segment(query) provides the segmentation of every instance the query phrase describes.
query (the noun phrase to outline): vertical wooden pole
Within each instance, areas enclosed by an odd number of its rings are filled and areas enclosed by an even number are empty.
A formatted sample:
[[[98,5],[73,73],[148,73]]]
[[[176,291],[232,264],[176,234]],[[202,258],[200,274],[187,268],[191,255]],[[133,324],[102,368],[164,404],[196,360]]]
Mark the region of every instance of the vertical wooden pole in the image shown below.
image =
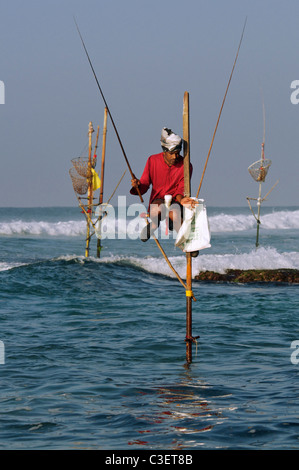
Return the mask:
[[[257,221],[257,225],[256,242],[256,249],[259,245],[259,237],[260,219],[261,201],[261,188],[262,184],[260,181],[259,186],[259,195],[257,201],[258,210]]]
[[[258,210],[257,223],[256,243],[256,249],[259,245],[259,237],[260,219],[261,201],[261,194],[262,184],[261,180],[259,183],[259,195],[257,201]],[[263,140],[261,151],[261,161],[262,163],[265,158],[264,148],[265,146],[264,142]],[[265,170],[261,169],[261,172]],[[264,174],[261,176],[265,176]],[[265,125],[264,128],[265,130]]]
[[[90,216],[85,219],[87,220],[86,241],[85,257],[89,256],[90,234],[90,218],[92,217],[93,197],[93,183],[92,170],[91,172],[92,166],[92,154],[91,156],[92,148],[92,134],[94,131],[92,124],[90,121],[89,126],[89,146],[88,169],[87,173],[88,183],[88,207],[87,212]]]
[[[92,163],[94,169],[96,165],[97,155],[98,141],[100,126],[98,126],[97,129],[96,139],[93,158],[94,161]]]
[[[101,171],[101,184],[99,200],[99,204],[103,203],[104,180],[105,157],[106,147],[107,122],[107,116],[108,112],[107,107],[105,107],[104,114],[103,133],[102,146],[102,150]],[[97,240],[97,257],[100,257],[101,248],[101,240],[99,237]],[[98,223],[101,224],[101,222]]]
[[[186,340],[186,359],[187,363],[192,363],[192,341],[193,343],[192,334],[192,299],[191,295],[192,291],[192,258],[190,253],[186,253],[186,262],[187,266],[186,273]],[[184,95],[183,116],[183,120],[184,162],[184,197],[191,197],[190,168],[190,137],[189,114],[189,93],[185,91]]]
[[[104,180],[104,176],[105,158],[106,144],[107,124],[107,107],[105,107],[104,114],[103,132],[102,149],[102,153],[101,172],[101,183],[100,196],[99,203],[102,204],[103,200]]]

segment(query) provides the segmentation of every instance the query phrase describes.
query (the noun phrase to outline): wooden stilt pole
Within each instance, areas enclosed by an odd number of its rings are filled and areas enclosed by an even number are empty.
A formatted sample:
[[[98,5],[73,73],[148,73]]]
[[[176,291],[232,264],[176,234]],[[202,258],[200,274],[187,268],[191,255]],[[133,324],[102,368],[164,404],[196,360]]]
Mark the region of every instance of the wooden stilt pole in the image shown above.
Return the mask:
[[[102,151],[101,172],[101,184],[99,200],[99,204],[103,203],[104,180],[105,157],[106,145],[107,124],[107,118],[108,112],[107,107],[105,107],[104,114],[103,134],[102,147]],[[101,240],[99,237],[97,240],[97,257],[100,257],[101,248]]]
[[[98,125],[97,130],[96,139],[95,143],[94,154],[93,158],[94,160],[92,163],[94,169],[96,165],[97,155],[98,142],[99,134],[100,127]]]
[[[92,150],[92,134],[94,131],[92,124],[90,121],[89,126],[89,133],[88,131],[89,139],[89,147],[88,170],[87,174],[88,182],[88,209],[87,211],[91,219],[92,214],[93,200],[93,183],[92,170],[91,172],[92,166],[92,158],[91,154]],[[85,257],[89,256],[90,234],[90,219],[86,217],[87,223],[86,238],[86,242]]]
[[[261,181],[259,184],[259,195],[257,201],[258,210],[257,221],[257,225],[256,242],[256,249],[259,245],[259,237],[260,219],[261,201]]]
[[[193,340],[192,335],[192,258],[190,253],[186,253],[186,261],[187,265],[186,276],[186,343],[186,359],[187,363],[192,363],[192,344]],[[191,197],[190,170],[190,137],[189,114],[189,93],[185,92],[184,96],[183,115],[183,130],[184,152],[184,197]]]
[[[258,211],[257,220],[257,224],[256,243],[256,248],[258,248],[259,244],[259,238],[260,220],[260,216],[261,204],[262,200],[261,197],[262,183],[260,180],[259,185],[259,195],[257,201]],[[264,161],[265,159],[264,146],[265,148],[265,117],[264,118],[264,136],[262,145],[261,156],[261,161]],[[263,115],[265,116],[264,107],[263,108]],[[265,174],[263,174],[263,179],[264,181]],[[265,170],[261,170],[261,172],[263,171]]]
[[[106,144],[107,124],[107,107],[105,107],[104,114],[103,132],[102,149],[102,153],[101,172],[101,185],[99,203],[102,204],[103,200],[104,180],[104,176],[105,158]]]

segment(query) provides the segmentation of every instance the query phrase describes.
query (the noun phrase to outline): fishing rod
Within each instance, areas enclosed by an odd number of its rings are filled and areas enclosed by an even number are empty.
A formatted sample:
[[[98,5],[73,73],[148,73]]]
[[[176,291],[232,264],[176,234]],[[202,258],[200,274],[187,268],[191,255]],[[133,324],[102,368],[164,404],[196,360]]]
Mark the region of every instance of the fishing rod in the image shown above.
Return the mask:
[[[122,143],[118,132],[110,111],[97,77],[93,66],[86,47],[75,18],[74,17],[74,21],[76,25],[77,29],[79,35],[86,54],[91,68],[98,87],[106,107],[114,129],[117,137],[125,159],[132,178],[132,180],[136,178],[131,168],[127,157]],[[169,265],[171,265],[168,259],[165,253],[156,237],[154,237],[158,247]],[[174,272],[182,284],[186,287],[180,278],[180,277],[173,267],[171,266],[171,268]],[[144,202],[139,189],[137,185],[136,189],[141,201]]]
[[[136,179],[136,178],[132,170],[130,165],[125,151],[121,140],[107,103],[97,77],[93,66],[86,47],[75,18],[74,17],[74,21],[82,43],[91,68],[98,87],[106,107],[118,140],[126,162],[131,175],[132,179]],[[142,203],[143,202],[144,202],[139,189],[137,185],[136,189]]]
[[[225,93],[220,110],[216,125],[212,139],[208,153],[203,172],[201,178],[196,197],[197,199],[201,188],[201,187],[206,169],[207,165],[210,155],[215,137],[220,119],[224,105],[228,91],[233,74],[238,57],[239,53],[239,52],[243,38],[247,20],[247,17],[246,17],[240,40],[235,59],[231,73]]]

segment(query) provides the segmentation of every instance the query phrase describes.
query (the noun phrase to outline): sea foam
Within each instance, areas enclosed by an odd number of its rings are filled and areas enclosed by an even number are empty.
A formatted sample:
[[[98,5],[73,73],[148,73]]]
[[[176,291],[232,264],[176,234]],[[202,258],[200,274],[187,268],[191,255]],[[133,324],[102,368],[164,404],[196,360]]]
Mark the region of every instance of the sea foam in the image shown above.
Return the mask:
[[[60,236],[73,237],[84,236],[86,232],[86,222],[82,216],[82,220],[59,221],[51,222],[42,220],[32,221],[27,221],[20,219],[0,222],[0,236],[47,236],[51,237]],[[245,215],[240,212],[239,214],[233,214],[222,213],[215,215],[210,215],[208,210],[208,217],[211,233],[239,232],[251,230],[256,228],[256,221],[251,213]],[[145,224],[145,221],[139,217],[133,218],[132,217],[111,219],[109,217],[103,221],[103,238],[119,238],[123,239],[127,236],[133,239],[137,239],[142,228]],[[299,210],[283,210],[261,215],[261,228],[264,230],[286,230],[299,229]],[[165,225],[163,221],[161,226],[163,234],[165,232]]]
[[[287,252],[279,253],[275,248],[267,247],[268,248],[261,247],[257,250],[253,250],[248,252],[235,254],[200,254],[197,258],[193,258],[192,267],[193,276],[202,271],[212,271],[220,273],[224,273],[229,269],[251,270],[258,269],[299,269],[299,252]],[[172,277],[176,277],[166,262],[163,257],[154,257],[148,256],[144,258],[136,256],[126,256],[113,255],[100,258],[90,258],[93,262],[102,263],[131,265],[132,267],[139,268],[149,273],[163,275]],[[169,257],[169,261],[182,279],[186,278],[186,259],[185,255]],[[84,262],[81,256],[78,262]]]

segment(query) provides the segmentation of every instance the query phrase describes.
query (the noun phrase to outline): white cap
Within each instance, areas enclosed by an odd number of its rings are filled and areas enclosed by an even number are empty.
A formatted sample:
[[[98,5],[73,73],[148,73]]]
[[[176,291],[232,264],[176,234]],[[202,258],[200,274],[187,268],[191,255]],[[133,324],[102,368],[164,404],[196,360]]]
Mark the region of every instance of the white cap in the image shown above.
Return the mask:
[[[166,150],[171,152],[176,149],[181,150],[182,145],[182,141],[181,137],[175,134],[171,129],[164,127],[163,127],[161,135],[161,140],[160,140],[162,148]]]

